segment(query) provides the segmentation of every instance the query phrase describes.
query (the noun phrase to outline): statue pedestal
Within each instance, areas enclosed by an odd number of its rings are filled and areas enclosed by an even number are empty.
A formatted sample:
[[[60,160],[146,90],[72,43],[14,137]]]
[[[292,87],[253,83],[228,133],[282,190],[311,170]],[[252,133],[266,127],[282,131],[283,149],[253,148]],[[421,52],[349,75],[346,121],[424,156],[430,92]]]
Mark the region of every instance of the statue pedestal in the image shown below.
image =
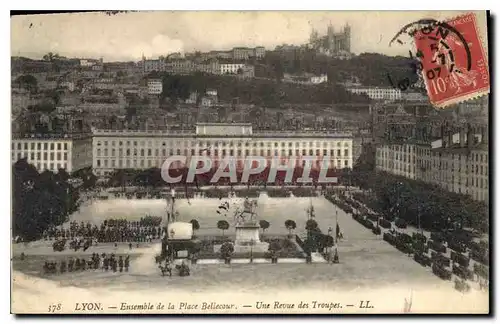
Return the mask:
[[[260,237],[259,233],[260,227],[256,222],[246,222],[241,224],[237,224],[235,227],[236,231],[236,235],[235,244],[243,243],[244,246],[247,243],[252,241],[256,242],[260,242]]]
[[[259,234],[260,226],[254,221],[250,221],[235,225],[236,233],[236,237],[234,245],[235,251],[236,253],[240,252],[267,252],[268,250],[269,243],[263,242],[260,241],[260,232]]]

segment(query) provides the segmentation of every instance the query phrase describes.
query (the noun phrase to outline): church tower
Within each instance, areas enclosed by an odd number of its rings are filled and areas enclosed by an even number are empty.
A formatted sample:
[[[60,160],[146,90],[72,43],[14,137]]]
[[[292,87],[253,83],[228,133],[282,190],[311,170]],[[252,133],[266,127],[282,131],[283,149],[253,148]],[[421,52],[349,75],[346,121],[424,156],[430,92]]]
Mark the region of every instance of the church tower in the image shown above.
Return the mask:
[[[351,28],[348,22],[344,28],[344,32],[345,42],[344,41],[345,46],[344,50],[350,53],[351,51]]]

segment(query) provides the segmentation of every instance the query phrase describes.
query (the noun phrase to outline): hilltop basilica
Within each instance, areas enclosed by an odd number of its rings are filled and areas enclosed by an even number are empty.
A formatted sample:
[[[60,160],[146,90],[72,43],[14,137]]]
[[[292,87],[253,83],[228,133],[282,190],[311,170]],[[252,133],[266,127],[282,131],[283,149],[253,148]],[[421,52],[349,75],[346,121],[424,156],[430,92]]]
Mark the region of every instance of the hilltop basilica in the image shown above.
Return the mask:
[[[313,29],[310,36],[310,46],[319,52],[330,56],[335,57],[347,59],[351,57],[351,28],[347,23],[339,32],[335,32],[334,28],[332,24],[330,24],[327,29],[327,34],[323,36],[319,35],[318,31]]]

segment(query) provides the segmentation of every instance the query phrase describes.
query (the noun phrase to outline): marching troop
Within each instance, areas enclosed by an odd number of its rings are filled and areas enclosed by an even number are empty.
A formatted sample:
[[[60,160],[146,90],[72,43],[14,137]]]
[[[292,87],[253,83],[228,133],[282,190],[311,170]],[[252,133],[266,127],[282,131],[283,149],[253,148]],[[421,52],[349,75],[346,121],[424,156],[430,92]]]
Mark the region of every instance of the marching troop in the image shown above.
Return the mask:
[[[154,240],[160,239],[164,234],[165,230],[160,226],[162,218],[158,217],[147,216],[138,221],[130,221],[123,219],[110,219],[106,220],[98,227],[89,223],[83,223],[71,222],[70,227],[66,229],[62,228],[52,228],[44,233],[45,240],[55,240],[53,245],[54,251],[61,251],[65,249],[67,240],[69,243],[69,248],[77,251],[81,248],[85,252],[90,246],[97,245],[100,241],[101,243],[122,242],[147,242],[151,243]]]
[[[53,261],[45,261],[43,268],[44,274],[52,274],[70,272],[74,272],[90,270],[97,270],[118,272],[128,272],[130,265],[130,257],[121,255],[117,257],[114,253],[107,255],[103,252],[101,256],[97,253],[93,253],[89,259],[74,257],[69,257],[68,261],[64,260],[59,262]]]

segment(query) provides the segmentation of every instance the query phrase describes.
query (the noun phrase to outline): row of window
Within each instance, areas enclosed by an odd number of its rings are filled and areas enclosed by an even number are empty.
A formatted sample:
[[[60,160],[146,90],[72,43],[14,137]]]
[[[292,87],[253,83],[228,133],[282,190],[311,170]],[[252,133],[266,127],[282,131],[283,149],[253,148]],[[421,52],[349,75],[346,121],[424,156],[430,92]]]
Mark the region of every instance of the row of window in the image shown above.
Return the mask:
[[[52,171],[57,171],[60,169],[67,169],[67,163],[44,163],[38,162],[40,163],[33,163],[33,164],[37,169],[39,172],[47,170]]]
[[[402,152],[406,152],[410,153],[413,151],[413,147],[410,151],[410,147],[407,149],[403,149],[398,146],[394,146],[390,151],[384,150],[377,150],[377,156],[387,157],[391,152],[389,151]],[[471,157],[472,161],[481,162],[488,162],[488,155],[481,153],[471,153]],[[417,156],[430,156],[430,150],[421,151],[417,148]],[[451,153],[451,159],[453,160],[457,159],[460,161],[464,155],[462,154],[457,154]],[[445,154],[436,152],[432,152],[432,156],[435,157],[440,156],[438,157],[442,158],[447,155]]]
[[[467,188],[469,185],[469,178],[465,177],[464,178],[460,177],[455,178],[453,175],[449,175],[445,173],[438,173],[436,178],[431,179],[431,182],[444,182],[453,184],[454,183],[461,187],[462,183],[462,179],[466,180],[464,184]],[[404,165],[400,166],[396,164],[394,168],[385,168],[386,171],[392,172],[397,174],[401,173],[411,173],[413,169],[413,174],[415,174],[415,167],[411,167]],[[471,178],[470,181],[471,182],[470,186],[475,186],[473,187],[484,189],[488,189],[488,179],[478,178]]]
[[[161,167],[164,161],[162,160],[155,161],[151,160],[120,160],[110,159],[112,160],[104,159],[97,159],[95,166],[97,168],[105,167],[103,168],[133,168],[142,167],[140,168],[149,167]],[[335,164],[332,160],[328,165],[330,167],[335,167],[339,168],[344,167],[349,167],[349,160],[343,160],[343,167],[342,164],[342,160],[337,160]],[[243,167],[243,162],[238,160],[238,167]],[[316,165],[319,166],[318,167],[322,165],[322,161],[318,161]],[[174,162],[173,165],[177,165]],[[177,164],[180,166],[180,163]]]
[[[474,196],[473,194],[474,199],[479,200],[487,200],[485,201],[489,200],[489,193],[487,192],[474,192]]]
[[[220,142],[216,141],[215,142],[209,141],[198,141],[178,140],[176,141],[172,141],[162,142],[161,146],[173,146],[178,147],[184,145],[184,147],[196,146],[203,147],[208,147],[231,146],[242,147],[240,146],[251,147],[294,147],[294,143],[295,143],[295,147],[307,147],[307,142],[288,142],[288,144],[285,142],[246,142],[245,143],[232,141],[228,142],[224,141]],[[122,146],[124,145],[129,146],[145,146],[147,141],[129,141],[131,140],[123,141],[101,141],[97,141],[97,146],[117,146],[115,145]],[[311,142],[308,141],[309,147],[325,147],[334,146],[341,147],[343,143],[339,142],[322,142]],[[146,146],[152,147],[154,142],[148,141]],[[349,146],[348,142],[344,142],[343,144],[344,148]],[[159,142],[155,143],[159,146]]]
[[[12,151],[11,156],[12,161],[17,161],[23,158],[29,158],[30,161],[67,161],[68,157],[68,153],[66,152],[60,153],[62,152],[53,153],[55,152],[50,152],[50,154],[47,152],[35,152],[30,152],[32,153],[24,152],[18,152],[17,155],[13,152]]]
[[[395,155],[395,159],[399,159],[399,155],[398,153],[388,152],[381,152],[377,151],[377,156],[379,157],[392,159]],[[478,163],[488,162],[487,159],[486,155],[484,155],[484,161],[483,158],[483,154],[476,154],[475,157],[475,162]],[[462,155],[457,154],[458,158],[458,161],[462,161],[461,157]],[[453,154],[451,160],[457,160]],[[473,153],[471,162],[474,162],[474,155]],[[446,160],[443,158],[440,154],[440,159]],[[408,155],[404,154],[403,156],[404,158]],[[416,156],[412,155],[413,159]],[[418,154],[416,158],[420,157]],[[437,155],[432,155],[435,156]]]
[[[57,150],[67,150],[68,148],[68,143],[58,143],[36,142],[38,143],[33,142],[29,143],[27,142],[21,143],[22,142],[17,142],[17,146],[13,141],[11,144],[11,149],[14,150],[17,148],[17,150],[29,150],[27,149],[34,150]]]
[[[456,172],[461,173],[462,169],[460,164],[456,170],[454,163],[449,164],[445,160],[444,162],[440,161],[433,160],[431,164],[430,161],[417,161],[417,166],[423,166],[432,167],[436,170],[446,170],[452,172]],[[476,165],[471,167],[471,172],[477,175],[488,176],[488,167],[483,167],[483,165]],[[394,165],[398,166],[399,164],[397,160],[381,161],[377,161],[378,165],[388,166],[394,166]],[[469,172],[469,165],[465,165],[465,171],[467,175]],[[395,168],[398,169],[398,167]]]
[[[96,156],[99,157],[116,156],[117,151],[119,156],[123,156],[125,151],[125,156],[139,156],[143,157],[146,156],[150,157],[153,156],[153,149],[125,149],[119,148],[118,150],[105,148],[104,150],[98,149],[96,151]],[[343,156],[341,150],[337,149],[335,155],[335,150],[323,150],[315,149],[317,150],[308,149],[310,150],[303,149],[302,151],[298,150],[295,150],[295,156],[322,156],[349,157],[349,149],[344,149]],[[189,150],[173,149],[162,149],[161,152],[163,157],[174,155],[204,155],[212,156],[212,151],[210,150],[198,152],[194,149]],[[243,156],[242,153],[244,153],[244,156],[257,155],[259,151],[254,149],[252,150],[237,150],[229,149],[231,150],[221,149],[221,156]],[[288,150],[288,155],[286,150],[281,150],[281,152],[277,150],[260,150],[260,156],[274,156],[280,156],[278,155],[285,156],[294,156],[294,150]],[[219,156],[219,150],[213,150],[213,156]],[[160,150],[156,148],[154,156],[159,156]],[[111,152],[111,156],[107,154]]]

